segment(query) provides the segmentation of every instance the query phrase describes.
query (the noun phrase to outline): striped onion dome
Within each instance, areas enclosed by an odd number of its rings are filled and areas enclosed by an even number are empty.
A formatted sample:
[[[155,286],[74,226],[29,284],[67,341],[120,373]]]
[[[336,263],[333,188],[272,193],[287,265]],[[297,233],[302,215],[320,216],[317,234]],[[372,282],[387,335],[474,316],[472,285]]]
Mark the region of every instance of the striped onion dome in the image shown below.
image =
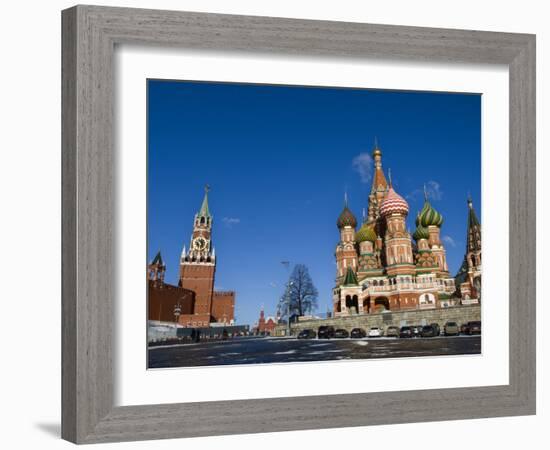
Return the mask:
[[[372,226],[366,222],[365,221],[355,236],[355,240],[358,244],[359,243],[366,241],[375,242],[377,238],[376,232]]]
[[[441,214],[431,206],[431,204],[426,200],[422,209],[419,215],[419,224],[424,227],[432,226],[436,226],[440,227],[443,223],[443,218]]]
[[[348,207],[347,205],[346,205],[338,218],[337,223],[338,228],[340,229],[346,226],[349,226],[355,229],[357,225],[357,221],[354,215]]]
[[[386,197],[382,203],[380,208],[380,212],[382,216],[387,216],[393,214],[398,214],[407,215],[409,210],[408,204],[400,195],[396,193],[391,184],[388,193]]]
[[[429,232],[428,228],[421,226],[423,225],[418,225],[414,233],[413,232],[413,237],[417,242],[421,239],[429,239]]]

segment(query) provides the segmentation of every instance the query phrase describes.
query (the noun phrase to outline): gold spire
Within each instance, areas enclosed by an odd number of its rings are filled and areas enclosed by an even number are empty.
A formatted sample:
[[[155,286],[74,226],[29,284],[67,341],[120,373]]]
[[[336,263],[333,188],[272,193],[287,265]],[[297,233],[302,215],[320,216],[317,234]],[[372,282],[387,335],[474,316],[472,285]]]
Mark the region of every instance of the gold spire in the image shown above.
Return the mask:
[[[374,141],[373,156],[376,160],[377,158],[382,156],[382,153],[379,147],[378,142],[377,136],[375,136]]]

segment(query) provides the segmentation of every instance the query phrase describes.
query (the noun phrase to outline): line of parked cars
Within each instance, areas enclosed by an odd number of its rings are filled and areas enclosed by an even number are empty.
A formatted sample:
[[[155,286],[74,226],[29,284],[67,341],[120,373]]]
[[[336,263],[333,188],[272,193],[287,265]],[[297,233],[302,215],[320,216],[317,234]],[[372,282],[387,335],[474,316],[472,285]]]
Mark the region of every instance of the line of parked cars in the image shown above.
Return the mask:
[[[436,337],[441,335],[448,336],[457,336],[461,334],[470,335],[481,334],[481,321],[471,321],[459,326],[455,321],[449,321],[445,323],[442,331],[438,323],[432,323],[428,325],[408,325],[400,327],[392,325],[387,327],[385,331],[378,327],[371,327],[368,332],[362,328],[353,328],[350,333],[344,328],[335,329],[333,326],[327,325],[320,326],[317,331],[310,329],[304,329],[297,335],[298,339],[312,339],[317,338],[321,339],[342,338],[362,339],[367,337],[371,338],[382,337],[408,338],[423,337],[423,338]]]

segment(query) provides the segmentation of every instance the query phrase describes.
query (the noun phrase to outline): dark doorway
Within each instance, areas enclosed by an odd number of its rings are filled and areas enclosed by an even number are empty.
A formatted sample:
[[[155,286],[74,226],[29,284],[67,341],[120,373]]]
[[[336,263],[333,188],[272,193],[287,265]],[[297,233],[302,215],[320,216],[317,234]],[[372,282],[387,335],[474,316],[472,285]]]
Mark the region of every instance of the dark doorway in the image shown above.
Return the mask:
[[[378,313],[379,312],[386,310],[390,311],[390,305],[389,300],[385,297],[379,297],[375,299],[375,309]]]
[[[358,299],[357,295],[352,296],[348,295],[347,297],[346,295],[346,307],[352,315],[353,314],[357,314],[358,312]]]

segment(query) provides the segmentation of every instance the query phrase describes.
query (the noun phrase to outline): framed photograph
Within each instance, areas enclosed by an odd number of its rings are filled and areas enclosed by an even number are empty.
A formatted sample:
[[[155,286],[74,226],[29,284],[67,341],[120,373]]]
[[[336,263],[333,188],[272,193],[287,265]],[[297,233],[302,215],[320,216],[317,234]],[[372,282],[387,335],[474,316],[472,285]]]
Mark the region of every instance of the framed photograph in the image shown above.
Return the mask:
[[[63,342],[62,436],[74,443],[88,443],[200,436],[535,414],[535,39],[533,35],[87,6],[77,6],[63,11]]]

